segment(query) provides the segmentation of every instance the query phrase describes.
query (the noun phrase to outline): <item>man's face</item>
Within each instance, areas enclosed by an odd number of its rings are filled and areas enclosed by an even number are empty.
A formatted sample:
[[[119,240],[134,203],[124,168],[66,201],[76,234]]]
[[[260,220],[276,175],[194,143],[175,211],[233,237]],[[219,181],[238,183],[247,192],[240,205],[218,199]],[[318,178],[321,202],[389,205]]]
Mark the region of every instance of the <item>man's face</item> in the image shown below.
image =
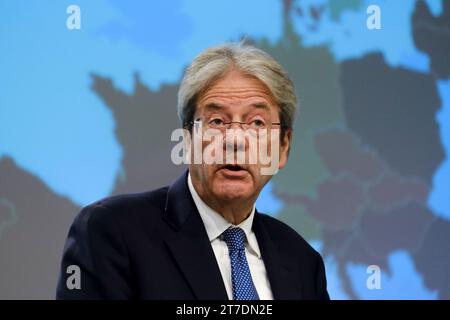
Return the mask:
[[[278,108],[270,91],[260,80],[244,74],[237,70],[232,70],[223,77],[216,81],[206,90],[200,94],[197,100],[197,108],[193,119],[202,119],[204,123],[212,119],[219,119],[226,122],[243,122],[248,123],[252,121],[264,120],[268,123],[280,123]],[[265,175],[261,173],[262,162],[250,164],[246,162],[237,164],[236,158],[230,161],[226,159],[226,143],[230,148],[230,143],[236,153],[245,152],[248,161],[249,145],[248,136],[238,142],[232,139],[227,139],[224,133],[223,146],[224,164],[206,164],[204,160],[199,164],[190,164],[190,171],[193,183],[197,191],[204,200],[211,200],[215,202],[225,202],[234,200],[255,201],[264,185],[270,180],[271,175]],[[280,145],[278,135],[276,140],[279,149],[278,168],[283,168],[286,163],[290,137],[290,131]],[[260,138],[261,145],[267,144],[269,156],[270,154],[271,143],[269,138],[265,138],[263,142]],[[202,140],[202,146],[203,150],[213,142]],[[231,124],[231,129],[241,129],[240,124]],[[279,130],[281,126],[277,125],[272,128]],[[226,164],[236,165],[230,167]]]

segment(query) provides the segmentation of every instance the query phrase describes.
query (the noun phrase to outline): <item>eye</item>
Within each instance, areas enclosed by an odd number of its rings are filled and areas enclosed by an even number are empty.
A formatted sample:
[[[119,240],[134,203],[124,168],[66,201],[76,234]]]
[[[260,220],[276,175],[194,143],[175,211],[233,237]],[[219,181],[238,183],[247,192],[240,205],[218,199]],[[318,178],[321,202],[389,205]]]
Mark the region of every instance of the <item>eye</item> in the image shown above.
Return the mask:
[[[221,126],[225,123],[224,122],[221,118],[213,118],[208,121],[208,125],[211,126],[216,127]]]
[[[264,128],[265,126],[265,122],[261,119],[253,119],[252,121],[251,119],[250,126],[253,128]]]

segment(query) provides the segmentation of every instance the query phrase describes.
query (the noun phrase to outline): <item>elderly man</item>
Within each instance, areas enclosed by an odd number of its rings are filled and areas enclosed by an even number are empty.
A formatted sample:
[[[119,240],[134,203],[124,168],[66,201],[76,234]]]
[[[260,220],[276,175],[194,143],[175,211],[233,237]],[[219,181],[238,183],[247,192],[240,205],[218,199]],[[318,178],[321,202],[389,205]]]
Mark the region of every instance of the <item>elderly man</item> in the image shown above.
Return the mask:
[[[328,299],[323,261],[319,254],[295,231],[283,223],[256,210],[255,202],[261,190],[274,174],[265,174],[264,169],[276,163],[276,171],[284,167],[287,161],[297,100],[292,82],[279,63],[263,51],[244,44],[228,44],[208,49],[197,56],[187,70],[179,88],[178,101],[178,114],[187,135],[200,134],[200,152],[214,144],[212,155],[216,157],[218,152],[243,154],[246,161],[240,162],[233,156],[223,161],[190,161],[189,170],[170,186],[143,193],[110,197],[85,207],[76,218],[70,230],[64,251],[57,293],[58,299],[226,299],[245,300],[268,299]],[[253,154],[259,155],[262,148],[270,149],[271,163],[263,163],[260,158],[252,162],[247,160]],[[230,129],[253,133],[235,138],[227,134]],[[249,144],[251,139],[257,139],[257,151]],[[189,159],[195,159],[194,148],[190,148]],[[196,138],[192,138],[185,144],[191,147]]]

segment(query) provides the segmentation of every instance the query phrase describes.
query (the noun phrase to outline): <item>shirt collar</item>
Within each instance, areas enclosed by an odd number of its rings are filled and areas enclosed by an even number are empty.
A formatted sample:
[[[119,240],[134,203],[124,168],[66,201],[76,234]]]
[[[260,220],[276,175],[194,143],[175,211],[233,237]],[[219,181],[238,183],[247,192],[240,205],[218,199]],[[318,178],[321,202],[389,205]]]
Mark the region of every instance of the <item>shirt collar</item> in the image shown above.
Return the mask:
[[[208,237],[211,242],[218,238],[225,230],[234,225],[227,221],[223,216],[213,209],[208,206],[200,197],[194,187],[192,182],[190,172],[187,179],[188,187],[205,227]],[[256,242],[252,228],[255,211],[255,206],[254,204],[251,213],[246,219],[236,226],[244,230],[249,248],[251,250],[260,258],[261,256],[259,248]]]

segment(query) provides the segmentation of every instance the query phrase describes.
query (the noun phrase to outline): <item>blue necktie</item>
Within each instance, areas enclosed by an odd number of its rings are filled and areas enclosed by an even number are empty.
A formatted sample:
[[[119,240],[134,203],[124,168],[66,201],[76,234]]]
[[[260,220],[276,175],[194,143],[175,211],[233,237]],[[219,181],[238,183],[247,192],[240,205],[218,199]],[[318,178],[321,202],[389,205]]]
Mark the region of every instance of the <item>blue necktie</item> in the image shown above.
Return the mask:
[[[232,283],[233,293],[233,300],[259,300],[259,297],[251,277],[251,275],[245,253],[245,246],[246,236],[244,231],[240,228],[229,228],[223,232],[223,239],[226,243],[228,247],[231,264]]]

